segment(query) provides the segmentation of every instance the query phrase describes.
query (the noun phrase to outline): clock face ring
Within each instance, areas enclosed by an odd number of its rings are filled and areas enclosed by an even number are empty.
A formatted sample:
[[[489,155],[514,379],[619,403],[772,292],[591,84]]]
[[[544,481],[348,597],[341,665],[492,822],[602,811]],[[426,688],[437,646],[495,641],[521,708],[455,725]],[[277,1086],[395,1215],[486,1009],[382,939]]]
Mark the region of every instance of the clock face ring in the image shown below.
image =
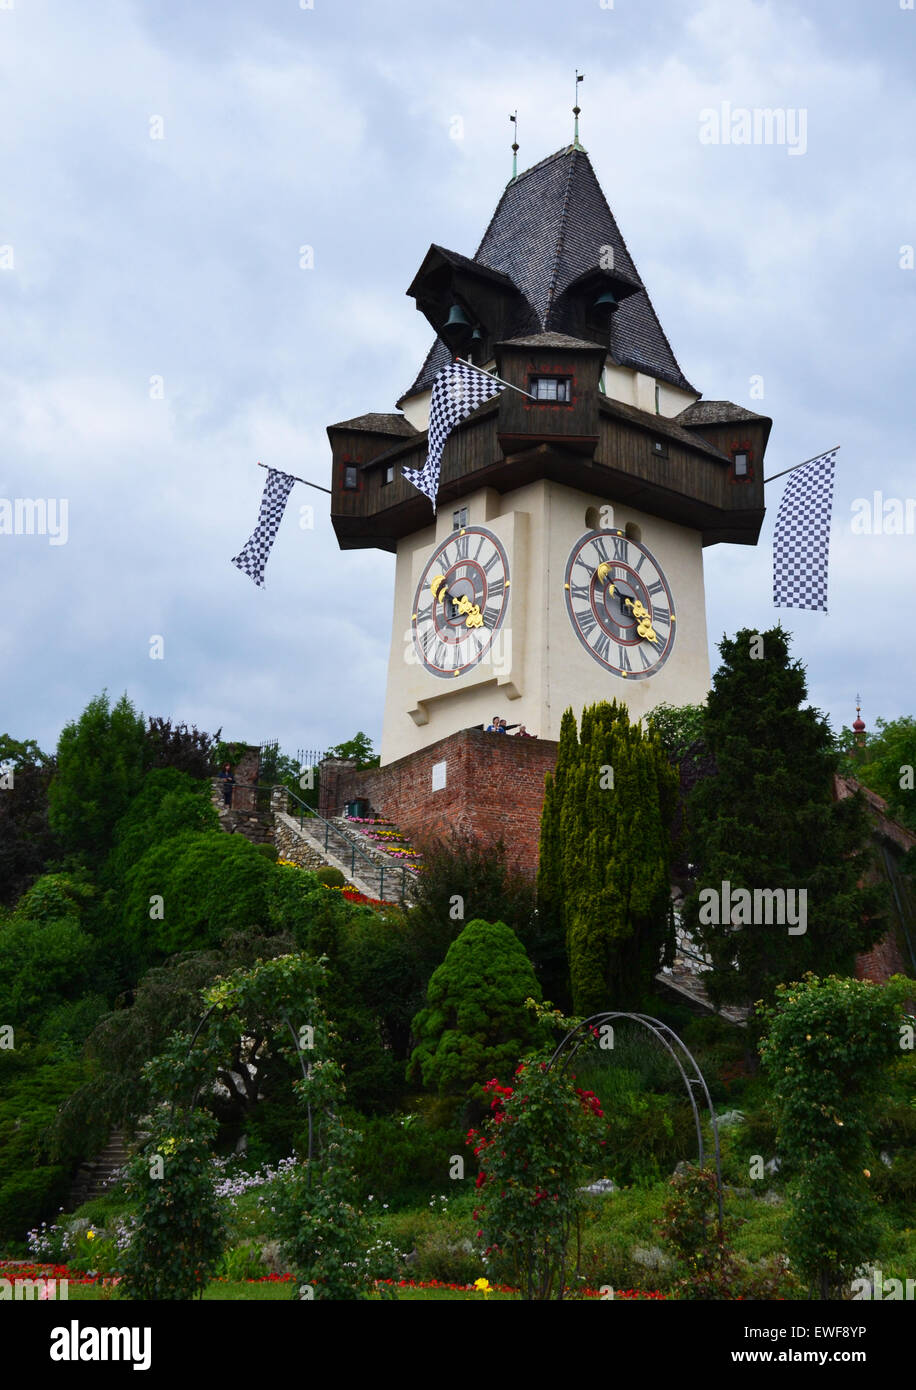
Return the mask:
[[[434,676],[452,680],[486,659],[503,624],[508,608],[510,588],[508,557],[499,537],[482,527],[467,527],[455,532],[435,548],[425,565],[415,593],[411,617],[414,651],[421,664]]]
[[[658,561],[647,548],[621,531],[592,531],[579,538],[572,548],[566,566],[564,589],[568,617],[579,641],[605,670],[626,679],[644,679],[656,673],[672,653],[676,630],[676,615],[670,585]]]

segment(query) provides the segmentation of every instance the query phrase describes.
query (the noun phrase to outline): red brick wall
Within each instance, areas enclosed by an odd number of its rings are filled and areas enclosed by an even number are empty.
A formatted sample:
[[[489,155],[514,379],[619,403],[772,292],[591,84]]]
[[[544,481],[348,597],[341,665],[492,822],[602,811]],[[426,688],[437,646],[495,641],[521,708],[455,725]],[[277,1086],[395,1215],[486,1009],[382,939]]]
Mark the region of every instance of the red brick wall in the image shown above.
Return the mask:
[[[392,819],[419,848],[425,838],[468,832],[484,843],[503,839],[510,861],[531,877],[536,871],[545,773],[556,765],[557,743],[466,729],[382,768],[360,772],[340,764],[321,768],[319,812],[324,816],[343,814],[346,802],[363,797],[370,801],[372,813]],[[432,791],[432,766],[446,762],[446,788]]]
[[[906,974],[912,972],[908,968],[896,936],[896,932],[892,929],[867,952],[856,957],[856,978],[866,979],[883,984],[895,974]]]

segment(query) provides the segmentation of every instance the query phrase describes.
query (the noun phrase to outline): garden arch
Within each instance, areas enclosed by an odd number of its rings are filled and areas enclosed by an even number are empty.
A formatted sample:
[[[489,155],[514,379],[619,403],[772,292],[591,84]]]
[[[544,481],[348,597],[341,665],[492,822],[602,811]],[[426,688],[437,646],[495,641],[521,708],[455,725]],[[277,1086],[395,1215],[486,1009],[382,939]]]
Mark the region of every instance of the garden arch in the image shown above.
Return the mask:
[[[721,1232],[724,1218],[720,1144],[716,1114],[706,1082],[699,1065],[681,1038],[664,1022],[645,1014],[620,1011],[597,1013],[583,1020],[567,1033],[555,1050],[548,1063],[548,1070],[558,1063],[565,1071],[580,1048],[599,1033],[602,1025],[612,1025],[615,1020],[621,1019],[636,1023],[647,1030],[659,1041],[675,1062],[691,1104],[697,1135],[699,1167],[705,1167],[705,1154],[700,1113],[695,1088],[699,1088],[702,1102],[708,1111],[713,1135],[717,1191],[718,1223]]]

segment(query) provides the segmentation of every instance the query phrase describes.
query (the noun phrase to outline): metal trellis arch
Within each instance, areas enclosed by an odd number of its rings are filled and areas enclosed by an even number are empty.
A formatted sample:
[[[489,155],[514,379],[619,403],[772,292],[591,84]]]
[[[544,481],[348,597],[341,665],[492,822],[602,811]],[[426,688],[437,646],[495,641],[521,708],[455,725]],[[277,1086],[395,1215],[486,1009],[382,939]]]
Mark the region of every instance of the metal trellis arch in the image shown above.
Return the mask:
[[[619,1011],[612,1011],[593,1015],[583,1020],[567,1033],[555,1050],[548,1063],[549,1070],[557,1063],[566,1069],[584,1043],[597,1034],[601,1027],[622,1019],[636,1023],[648,1030],[662,1045],[673,1059],[683,1082],[693,1111],[697,1137],[699,1167],[705,1167],[705,1154],[700,1113],[695,1092],[698,1087],[709,1114],[713,1136],[717,1189],[718,1223],[721,1232],[724,1220],[721,1158],[717,1118],[705,1079],[697,1062],[680,1037],[664,1022],[645,1014]]]

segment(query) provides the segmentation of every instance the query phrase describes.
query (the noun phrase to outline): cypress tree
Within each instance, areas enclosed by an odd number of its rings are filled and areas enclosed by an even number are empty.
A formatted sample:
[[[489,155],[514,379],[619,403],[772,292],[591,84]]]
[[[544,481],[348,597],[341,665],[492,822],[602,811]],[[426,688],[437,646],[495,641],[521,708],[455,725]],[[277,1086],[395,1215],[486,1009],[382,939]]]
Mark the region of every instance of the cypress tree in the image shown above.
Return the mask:
[[[572,1003],[576,1013],[590,1013],[610,1006],[625,1007],[636,1002],[658,968],[669,940],[671,843],[669,829],[676,802],[677,779],[655,734],[646,734],[639,723],[631,724],[626,706],[616,703],[591,706],[583,711],[578,738],[571,710],[564,715],[556,775],[549,784],[541,824],[542,856],[538,873],[539,906],[566,942]]]
[[[882,922],[865,914],[880,910],[881,892],[860,885],[868,866],[869,823],[862,795],[836,802],[833,777],[837,762],[831,731],[820,712],[808,706],[805,668],[789,656],[789,636],[779,625],[762,634],[746,629],[718,645],[724,662],[715,674],[704,717],[704,738],[715,763],[715,773],[698,781],[688,800],[687,821],[696,885],[684,904],[684,918],[711,957],[714,968],[703,978],[714,1002],[743,1004],[772,997],[778,984],[801,979],[805,972],[851,974],[856,953],[865,950],[882,931]],[[792,890],[807,897],[785,898],[797,922],[778,921],[778,898],[769,911],[762,896],[754,903],[754,890]],[[751,890],[751,922],[745,908],[735,908],[737,890]],[[724,904],[723,883],[729,884],[729,905]]]

